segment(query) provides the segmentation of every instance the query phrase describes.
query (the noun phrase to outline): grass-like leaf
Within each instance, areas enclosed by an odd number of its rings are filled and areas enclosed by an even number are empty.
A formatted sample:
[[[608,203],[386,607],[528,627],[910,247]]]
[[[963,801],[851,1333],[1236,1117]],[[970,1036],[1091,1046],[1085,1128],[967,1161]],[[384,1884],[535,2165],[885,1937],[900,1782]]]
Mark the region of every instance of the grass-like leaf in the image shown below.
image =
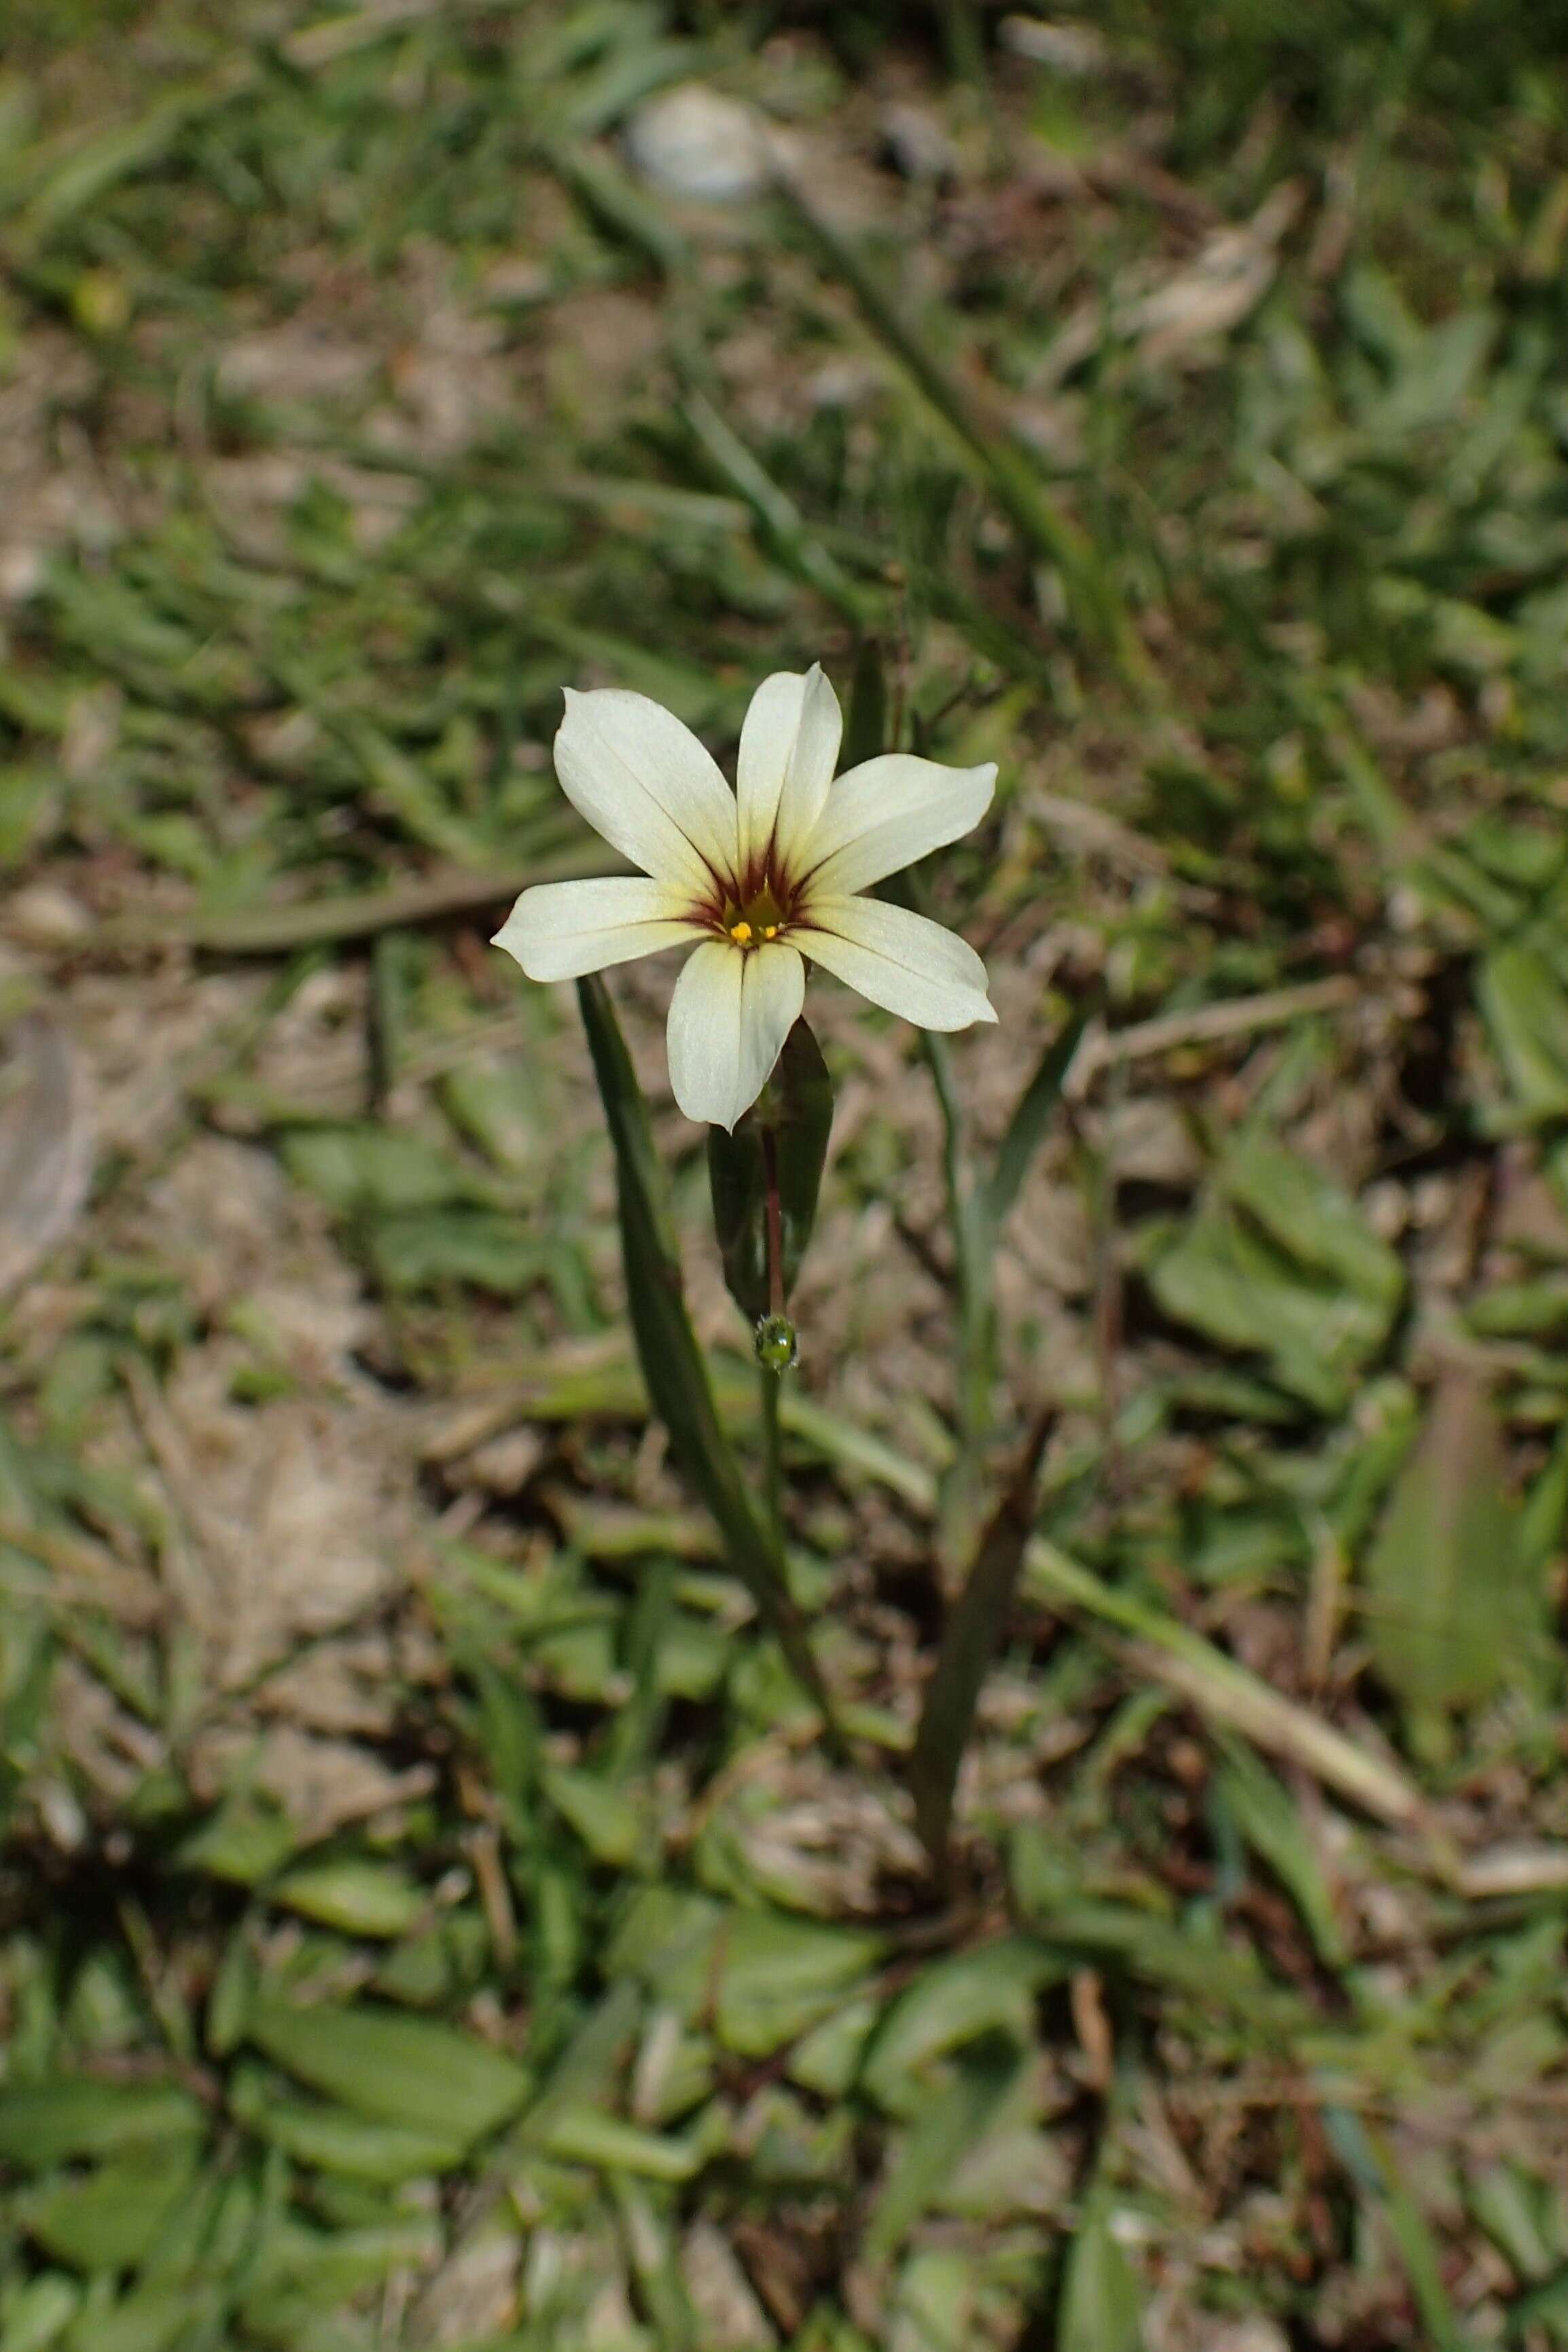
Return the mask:
[[[923,1706],[911,1759],[910,1776],[919,1833],[938,1873],[946,1869],[955,1787],[984,1679],[1000,1642],[1017,1588],[1032,1525],[1034,1495],[1040,1463],[1056,1418],[1054,1407],[1040,1414],[1030,1433],[1006,1490],[983,1535],[967,1582],[948,1620]]]
[[[649,1396],[669,1433],[677,1461],[709,1510],[722,1536],[730,1565],[752,1594],[802,1687],[820,1709],[831,1737],[837,1738],[833,1711],[803,1623],[788,1591],[781,1547],[747,1494],[737,1459],[719,1420],[708,1371],[687,1314],[664,1170],[654,1151],[645,1105],[608,992],[597,976],[578,982],[579,997],[616,1161],[619,1212],[631,1319]]]

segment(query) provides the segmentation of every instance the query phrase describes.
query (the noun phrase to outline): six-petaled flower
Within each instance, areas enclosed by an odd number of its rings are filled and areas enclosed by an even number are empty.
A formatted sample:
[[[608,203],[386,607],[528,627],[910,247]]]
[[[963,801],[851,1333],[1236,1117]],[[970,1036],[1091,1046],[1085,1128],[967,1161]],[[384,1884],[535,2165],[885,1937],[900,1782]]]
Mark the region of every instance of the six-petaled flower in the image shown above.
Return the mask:
[[[731,1129],[761,1091],[802,1005],[808,958],[886,1009],[928,1029],[948,1031],[995,1019],[981,959],[961,939],[921,915],[862,894],[877,882],[972,829],[988,809],[995,784],[994,763],[961,771],[896,751],[872,759],[833,781],[843,725],[837,697],[818,666],[806,674],[776,673],[757,689],[743,726],[734,793],[702,744],[679,719],[643,695],[613,689],[569,694],[554,754],[561,787],[583,816],[641,874],[537,886],[523,892],[496,940],[535,981],[570,979],[678,944],[697,943],[677,981],[668,1019],[669,1066],[674,1097],[687,1117]]]

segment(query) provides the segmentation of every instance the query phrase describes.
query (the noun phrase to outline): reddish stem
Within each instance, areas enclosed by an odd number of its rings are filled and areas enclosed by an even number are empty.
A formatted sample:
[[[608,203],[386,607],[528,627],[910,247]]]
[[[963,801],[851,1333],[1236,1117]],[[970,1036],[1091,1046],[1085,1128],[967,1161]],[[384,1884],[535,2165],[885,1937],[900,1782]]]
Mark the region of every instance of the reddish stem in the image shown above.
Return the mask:
[[[785,1307],[781,1206],[779,1194],[775,1136],[771,1129],[764,1127],[761,1133],[766,1190],[766,1225],[769,1314],[782,1317]]]

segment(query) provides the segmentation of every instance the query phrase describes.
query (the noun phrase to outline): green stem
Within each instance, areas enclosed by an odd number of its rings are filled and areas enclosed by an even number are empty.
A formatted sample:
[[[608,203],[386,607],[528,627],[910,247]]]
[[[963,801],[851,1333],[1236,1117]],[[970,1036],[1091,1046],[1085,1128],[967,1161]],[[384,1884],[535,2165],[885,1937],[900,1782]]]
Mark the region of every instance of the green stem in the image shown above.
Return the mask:
[[[956,79],[983,89],[985,82],[985,62],[983,40],[972,0],[940,0],[939,11],[949,70]]]
[[[776,1132],[769,1127],[763,1127],[761,1134],[765,1187],[766,1239],[768,1286],[768,1313],[781,1317],[785,1311],[782,1221]]]
[[[770,1523],[780,1549],[784,1541],[782,1456],[780,1422],[780,1391],[785,1375],[767,1366],[758,1367],[763,1450],[765,1499]]]

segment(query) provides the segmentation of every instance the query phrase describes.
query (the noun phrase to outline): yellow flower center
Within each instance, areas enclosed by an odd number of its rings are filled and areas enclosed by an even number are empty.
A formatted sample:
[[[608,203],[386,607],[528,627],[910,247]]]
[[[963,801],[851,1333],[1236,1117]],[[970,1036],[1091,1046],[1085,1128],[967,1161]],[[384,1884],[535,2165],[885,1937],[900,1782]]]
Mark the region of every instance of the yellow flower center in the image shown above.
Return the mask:
[[[730,901],[725,908],[722,919],[724,930],[731,941],[743,950],[751,950],[777,940],[785,924],[785,916],[769,886],[765,884],[762,889],[742,906]]]

